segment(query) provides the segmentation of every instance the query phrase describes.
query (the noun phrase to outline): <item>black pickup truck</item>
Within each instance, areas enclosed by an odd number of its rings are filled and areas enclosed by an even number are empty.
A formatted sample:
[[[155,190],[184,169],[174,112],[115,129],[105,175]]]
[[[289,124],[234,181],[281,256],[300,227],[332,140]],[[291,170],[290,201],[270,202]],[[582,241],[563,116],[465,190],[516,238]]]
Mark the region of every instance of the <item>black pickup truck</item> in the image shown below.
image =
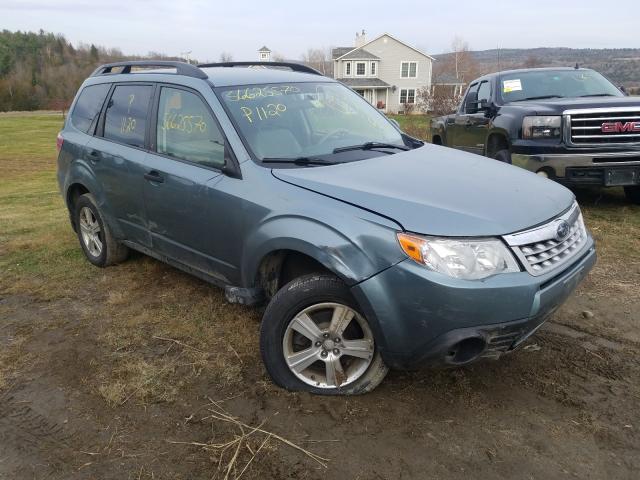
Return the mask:
[[[521,167],[568,185],[623,186],[629,201],[640,204],[640,97],[629,97],[602,75],[590,69],[578,68],[540,68],[498,72],[484,76],[470,83],[463,100],[455,113],[434,119],[431,126],[432,142],[486,156]]]

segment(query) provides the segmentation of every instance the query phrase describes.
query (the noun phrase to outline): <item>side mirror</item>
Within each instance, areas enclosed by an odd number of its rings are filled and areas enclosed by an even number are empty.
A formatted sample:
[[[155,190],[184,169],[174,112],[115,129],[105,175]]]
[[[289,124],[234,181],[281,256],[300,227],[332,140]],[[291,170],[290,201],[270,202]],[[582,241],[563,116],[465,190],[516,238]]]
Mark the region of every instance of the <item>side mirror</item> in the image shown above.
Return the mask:
[[[389,118],[389,120],[398,130],[402,130],[401,129],[400,125],[398,121],[392,118]]]
[[[626,89],[623,85],[621,85],[618,87],[621,92],[626,96],[628,96],[629,95]]]
[[[495,107],[493,103],[489,100],[485,99],[483,99],[479,102],[478,109],[481,111],[485,112],[485,115],[490,116],[495,112]]]

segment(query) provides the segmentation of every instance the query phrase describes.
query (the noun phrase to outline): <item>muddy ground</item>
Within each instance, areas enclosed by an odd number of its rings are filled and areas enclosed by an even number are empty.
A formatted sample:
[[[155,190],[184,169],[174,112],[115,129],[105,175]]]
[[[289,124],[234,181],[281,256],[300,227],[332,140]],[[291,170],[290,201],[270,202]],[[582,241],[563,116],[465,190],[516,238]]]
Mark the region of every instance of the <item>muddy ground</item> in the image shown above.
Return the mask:
[[[261,310],[224,303],[221,291],[140,254],[115,267],[99,269],[86,264],[66,220],[49,165],[46,174],[14,175],[15,184],[0,185],[0,323],[0,479],[360,479],[453,479],[468,478],[541,479],[637,479],[640,475],[640,260],[637,251],[640,209],[626,205],[619,192],[614,195],[589,194],[579,197],[601,252],[600,263],[566,305],[518,351],[507,357],[463,368],[390,373],[381,386],[370,394],[351,398],[333,398],[286,392],[272,385],[260,361],[257,342]]]
[[[222,454],[219,448],[170,442],[225,443],[241,433],[235,425],[210,417],[213,410],[235,416],[245,423],[282,436],[325,459],[326,468],[303,453],[271,437],[244,473],[242,478],[517,478],[637,478],[640,471],[640,373],[637,298],[629,303],[606,297],[594,301],[583,295],[576,296],[519,351],[504,359],[452,370],[391,373],[381,387],[369,395],[355,398],[325,398],[283,391],[271,385],[260,362],[256,343],[260,311],[223,304],[221,292],[152,260],[138,256],[123,266],[104,270],[71,297],[44,301],[25,294],[4,294],[0,304],[2,344],[20,341],[19,356],[29,359],[0,396],[0,478],[114,478],[224,478],[235,445]],[[175,313],[189,323],[189,298],[195,295],[216,304],[208,321],[215,325],[217,314],[224,317],[220,338],[199,364],[182,355],[192,348],[187,337],[176,339],[154,334],[154,321],[114,326],[111,311],[125,299],[137,303],[137,316],[161,308],[164,301],[184,298]],[[135,389],[143,389],[156,380],[125,385],[130,389],[110,403],[102,390],[129,349],[136,349],[135,357],[167,357],[172,374],[147,397],[137,397]],[[245,439],[228,477],[235,478],[267,436],[257,431]],[[159,281],[152,287],[144,281],[142,291],[129,292],[118,271],[140,268]],[[115,330],[140,327],[144,332],[139,344],[118,347],[103,339]],[[225,333],[236,322],[247,342],[225,344]],[[226,368],[231,364],[233,380],[227,382],[215,368]],[[163,301],[163,291],[174,289],[174,294]]]

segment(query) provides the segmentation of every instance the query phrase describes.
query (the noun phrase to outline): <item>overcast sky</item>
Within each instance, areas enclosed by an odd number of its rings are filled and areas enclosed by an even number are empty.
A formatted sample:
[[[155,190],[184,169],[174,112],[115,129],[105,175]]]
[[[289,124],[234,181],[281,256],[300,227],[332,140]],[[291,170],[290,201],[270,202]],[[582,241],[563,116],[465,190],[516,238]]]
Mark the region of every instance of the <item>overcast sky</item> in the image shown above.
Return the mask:
[[[190,50],[198,60],[217,60],[223,51],[231,53],[235,60],[257,60],[257,49],[265,45],[289,59],[297,59],[309,47],[351,46],[357,31],[365,29],[370,40],[385,31],[431,54],[448,51],[455,35],[466,39],[472,49],[546,47],[562,46],[579,48],[640,47],[640,36],[636,35],[640,14],[635,7],[606,8],[600,0],[538,0],[534,2],[506,0],[374,1],[320,0],[279,1],[227,0],[221,1],[185,0],[0,0],[0,28],[12,30],[43,30],[63,34],[76,45],[80,42],[119,48],[126,54],[145,54],[153,50],[176,56]],[[623,5],[613,1],[612,6]]]

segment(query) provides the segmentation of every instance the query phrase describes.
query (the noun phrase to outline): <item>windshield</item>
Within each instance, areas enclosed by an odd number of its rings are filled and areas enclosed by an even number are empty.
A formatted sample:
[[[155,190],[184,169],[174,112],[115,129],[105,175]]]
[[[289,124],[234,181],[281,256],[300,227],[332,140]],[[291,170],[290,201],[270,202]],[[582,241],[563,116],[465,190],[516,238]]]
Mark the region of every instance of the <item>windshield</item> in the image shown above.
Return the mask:
[[[340,153],[340,148],[369,144],[364,150],[372,148],[370,142],[404,146],[401,134],[388,120],[360,96],[339,83],[322,83],[268,84],[218,90],[221,98],[253,153],[259,160],[272,159],[294,159],[323,157],[327,158]]]
[[[505,103],[535,99],[550,98],[570,98],[594,96],[623,96],[621,92],[602,75],[592,70],[540,70],[534,71],[515,72],[500,76],[500,92]]]

